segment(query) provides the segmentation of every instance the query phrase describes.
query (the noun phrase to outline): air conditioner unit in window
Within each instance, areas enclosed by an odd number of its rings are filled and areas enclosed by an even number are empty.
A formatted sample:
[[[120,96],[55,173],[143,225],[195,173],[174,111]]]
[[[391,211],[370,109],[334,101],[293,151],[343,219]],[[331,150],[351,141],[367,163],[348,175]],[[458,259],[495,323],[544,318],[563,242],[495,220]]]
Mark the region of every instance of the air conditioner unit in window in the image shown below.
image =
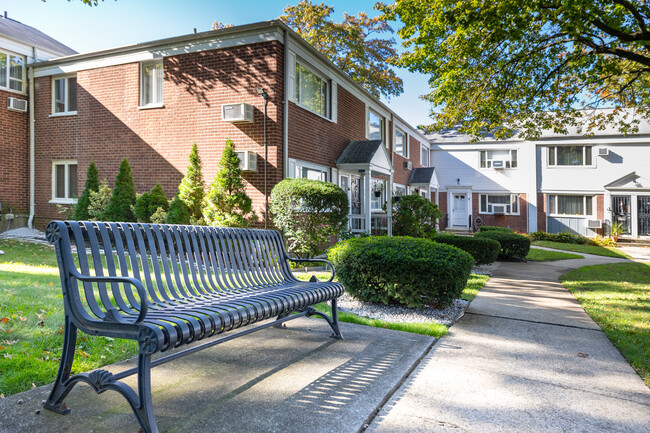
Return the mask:
[[[495,169],[501,169],[505,168],[505,164],[503,160],[493,160],[492,163],[492,167]]]
[[[235,103],[231,104],[222,104],[222,120],[232,123],[252,123],[254,119],[254,113],[253,106],[249,104],[243,103]]]
[[[23,112],[27,112],[28,107],[28,103],[27,100],[25,100],[13,97],[8,97],[7,102],[7,109],[13,111]]]
[[[413,166],[411,161],[404,161],[403,166],[405,170],[412,170]]]
[[[609,149],[607,148],[598,148],[598,156],[605,156],[609,155]]]
[[[506,210],[506,205],[492,205],[492,208],[493,214],[505,214],[507,209]]]
[[[598,219],[594,220],[588,220],[587,223],[587,227],[591,229],[598,229],[602,228],[602,220]]]
[[[247,151],[237,151],[236,153],[240,160],[240,168],[244,171],[248,171],[257,172],[257,153],[251,151],[245,150]]]

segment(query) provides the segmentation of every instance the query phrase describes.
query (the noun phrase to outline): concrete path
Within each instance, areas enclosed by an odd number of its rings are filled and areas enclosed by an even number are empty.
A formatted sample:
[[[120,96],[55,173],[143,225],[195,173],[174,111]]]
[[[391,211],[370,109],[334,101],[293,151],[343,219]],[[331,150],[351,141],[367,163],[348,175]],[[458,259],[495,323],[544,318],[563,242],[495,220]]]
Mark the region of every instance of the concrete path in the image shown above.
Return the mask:
[[[584,259],[549,262],[502,263],[468,309],[464,317],[450,329],[450,334],[439,341],[421,365],[374,419],[367,431],[372,433],[439,432],[597,432],[650,433],[650,391],[617,350],[567,291],[557,282],[560,275],[571,269],[592,264],[623,261],[586,254]]]
[[[270,328],[168,363],[153,369],[153,402],[160,432],[324,432],[357,432],[383,402],[387,395],[401,384],[418,360],[431,348],[436,339],[420,335],[343,323],[342,331],[346,339],[342,341],[329,339],[330,329],[324,320],[303,318],[288,323],[288,329]],[[108,391],[98,396],[85,383],[74,388],[65,401],[73,412],[64,416],[41,409],[41,401],[47,397],[51,386],[44,386],[0,400],[0,433],[136,432],[139,426],[126,402],[118,393]],[[109,367],[111,371],[119,371],[134,365],[128,362]],[[125,380],[133,386],[135,380]]]

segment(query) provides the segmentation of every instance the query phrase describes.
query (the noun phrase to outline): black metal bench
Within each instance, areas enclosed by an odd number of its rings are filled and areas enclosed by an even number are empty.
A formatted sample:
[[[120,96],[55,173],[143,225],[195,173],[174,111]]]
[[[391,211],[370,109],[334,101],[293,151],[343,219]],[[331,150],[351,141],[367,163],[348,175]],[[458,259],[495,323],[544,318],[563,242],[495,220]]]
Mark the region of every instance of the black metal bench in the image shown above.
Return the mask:
[[[302,282],[295,278],[288,264],[289,259],[278,231],[267,230],[126,223],[54,221],[47,226],[47,239],[55,246],[61,278],[65,311],[64,346],[57,377],[45,408],[63,414],[70,412],[63,400],[78,381],[88,383],[99,393],[113,389],[126,397],[144,432],[158,432],[152,405],[150,368],[242,335],[300,317],[316,315],[325,318],[333,330],[332,337],[341,338],[337,317],[337,298],[345,291],[341,284],[332,282],[335,270],[329,261],[320,259],[300,260],[327,263],[333,274],[328,282]],[[70,376],[76,344],[77,329],[91,335],[137,340],[139,345],[138,366],[116,374],[101,370]],[[312,305],[331,300],[332,317],[316,311]],[[225,332],[272,318],[276,318],[233,335],[219,336]],[[119,380],[138,373],[137,392]],[[159,352],[170,352],[153,360],[151,356]]]

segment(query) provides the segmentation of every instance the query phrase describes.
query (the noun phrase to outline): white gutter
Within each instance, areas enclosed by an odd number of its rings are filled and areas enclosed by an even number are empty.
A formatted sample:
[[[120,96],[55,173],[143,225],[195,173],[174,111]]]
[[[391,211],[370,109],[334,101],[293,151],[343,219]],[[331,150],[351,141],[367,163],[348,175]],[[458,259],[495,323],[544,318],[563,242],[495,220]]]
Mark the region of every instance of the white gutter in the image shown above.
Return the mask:
[[[29,67],[29,147],[30,145],[29,152],[29,193],[30,199],[29,210],[28,227],[32,229],[35,215],[35,126],[34,103],[34,71],[33,67]]]
[[[288,177],[289,171],[289,161],[288,154],[289,144],[288,140],[289,120],[289,101],[288,97],[289,69],[288,61],[289,57],[289,34],[287,29],[284,29],[283,41],[284,45],[284,83],[283,87],[284,91],[283,112],[283,173],[282,178],[284,179]]]

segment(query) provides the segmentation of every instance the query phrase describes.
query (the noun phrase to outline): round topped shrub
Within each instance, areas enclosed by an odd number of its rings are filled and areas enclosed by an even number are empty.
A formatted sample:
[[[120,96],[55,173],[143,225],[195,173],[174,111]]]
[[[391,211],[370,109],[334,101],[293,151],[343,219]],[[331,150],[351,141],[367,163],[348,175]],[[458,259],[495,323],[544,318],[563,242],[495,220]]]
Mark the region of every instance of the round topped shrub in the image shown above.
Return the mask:
[[[490,264],[497,260],[501,247],[500,243],[496,240],[484,237],[458,236],[452,234],[440,233],[431,239],[436,242],[451,245],[469,253],[473,257],[476,264],[479,265]]]
[[[330,249],[329,258],[335,266],[339,280],[350,294],[359,300],[383,303],[397,303],[415,307],[426,305],[447,305],[460,296],[466,285],[474,260],[471,255],[450,245],[439,244],[427,239],[393,236],[370,237],[351,239],[341,242]]]
[[[495,240],[499,242],[501,246],[498,258],[502,260],[514,260],[512,259],[524,260],[530,250],[531,240],[526,236],[515,233],[511,231],[508,232],[500,230],[490,230],[486,231],[481,231],[473,235],[478,238],[487,238]]]

